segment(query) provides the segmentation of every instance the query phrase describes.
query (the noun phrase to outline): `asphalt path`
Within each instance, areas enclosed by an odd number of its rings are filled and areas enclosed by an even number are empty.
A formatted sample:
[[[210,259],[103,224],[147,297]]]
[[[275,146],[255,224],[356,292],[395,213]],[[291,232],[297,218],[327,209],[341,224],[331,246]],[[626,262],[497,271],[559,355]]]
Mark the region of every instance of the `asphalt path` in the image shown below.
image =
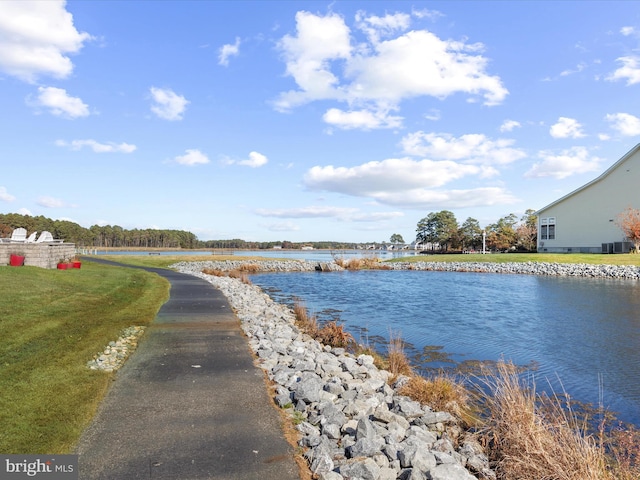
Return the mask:
[[[279,416],[269,396],[262,371],[254,365],[253,357],[238,320],[224,296],[208,282],[193,276],[162,269],[136,267],[159,274],[171,283],[170,298],[161,308],[155,320],[147,329],[136,350],[118,372],[92,423],[83,434],[74,452],[79,455],[79,479],[84,480],[174,479],[267,480],[291,480],[300,478],[291,447],[284,438]]]

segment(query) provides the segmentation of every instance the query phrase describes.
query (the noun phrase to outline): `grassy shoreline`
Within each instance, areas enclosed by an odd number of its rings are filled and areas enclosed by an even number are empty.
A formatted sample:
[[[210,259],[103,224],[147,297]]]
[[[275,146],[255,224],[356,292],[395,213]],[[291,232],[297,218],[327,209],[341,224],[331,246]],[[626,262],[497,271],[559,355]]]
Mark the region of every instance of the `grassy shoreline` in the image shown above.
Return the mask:
[[[123,329],[132,325],[148,325],[168,297],[169,283],[157,275],[140,270],[107,266],[84,261],[80,270],[49,270],[36,267],[0,267],[0,326],[4,338],[0,345],[0,410],[0,451],[4,453],[69,453],[93,416],[115,374],[89,370],[85,365],[111,341],[117,339]]]

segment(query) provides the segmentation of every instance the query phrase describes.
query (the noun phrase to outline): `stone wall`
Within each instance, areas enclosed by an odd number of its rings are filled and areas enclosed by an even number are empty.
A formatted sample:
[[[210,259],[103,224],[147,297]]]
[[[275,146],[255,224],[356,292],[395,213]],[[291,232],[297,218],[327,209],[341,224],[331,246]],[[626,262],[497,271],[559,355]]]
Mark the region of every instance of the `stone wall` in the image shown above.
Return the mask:
[[[43,268],[52,269],[57,268],[57,263],[61,260],[68,261],[75,256],[76,251],[74,243],[0,243],[0,266],[10,264],[10,255],[13,254],[25,256],[25,266],[35,266]]]

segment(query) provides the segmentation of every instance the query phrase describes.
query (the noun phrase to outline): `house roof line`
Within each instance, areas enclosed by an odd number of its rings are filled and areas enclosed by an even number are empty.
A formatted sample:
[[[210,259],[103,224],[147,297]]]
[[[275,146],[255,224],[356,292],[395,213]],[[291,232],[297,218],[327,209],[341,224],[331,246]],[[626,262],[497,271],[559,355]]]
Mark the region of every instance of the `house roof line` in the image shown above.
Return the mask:
[[[629,151],[600,175],[594,179],[580,187],[567,194],[544,207],[536,211],[535,214],[538,215],[542,212],[550,208],[596,183],[603,179],[607,176],[621,164],[623,163],[630,157],[640,150],[640,143],[639,143]]]

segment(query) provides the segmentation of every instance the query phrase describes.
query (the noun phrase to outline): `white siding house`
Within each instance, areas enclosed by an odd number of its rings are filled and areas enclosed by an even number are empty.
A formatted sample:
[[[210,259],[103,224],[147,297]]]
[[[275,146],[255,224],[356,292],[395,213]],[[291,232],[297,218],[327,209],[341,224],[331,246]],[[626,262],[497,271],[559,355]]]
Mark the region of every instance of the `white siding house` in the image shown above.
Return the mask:
[[[628,243],[623,233],[616,223],[617,216],[629,207],[640,209],[640,143],[597,178],[536,212],[538,219],[538,252],[558,253],[563,252],[601,253],[627,253],[632,244]]]

